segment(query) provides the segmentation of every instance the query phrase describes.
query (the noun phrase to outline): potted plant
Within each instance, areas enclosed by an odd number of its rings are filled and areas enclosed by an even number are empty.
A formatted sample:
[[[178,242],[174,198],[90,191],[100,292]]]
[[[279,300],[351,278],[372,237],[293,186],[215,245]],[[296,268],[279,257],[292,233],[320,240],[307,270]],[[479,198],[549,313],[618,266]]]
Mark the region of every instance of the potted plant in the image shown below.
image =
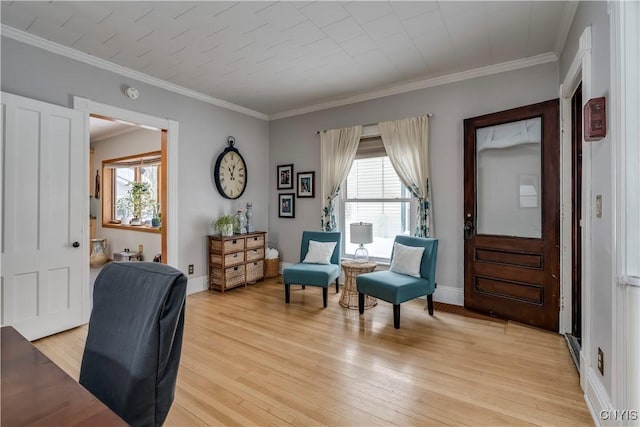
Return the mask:
[[[234,229],[238,225],[238,221],[236,217],[232,215],[223,215],[215,220],[213,223],[214,228],[219,231],[222,236],[232,236]]]
[[[151,222],[152,227],[159,227],[161,223],[161,215],[162,215],[159,211],[159,204],[154,202],[153,207],[153,214]]]
[[[125,196],[121,197],[117,202],[117,208],[132,213],[133,217],[130,222],[131,225],[142,225],[142,214],[153,206],[154,202],[151,198],[150,183],[134,181],[127,184],[130,188]]]

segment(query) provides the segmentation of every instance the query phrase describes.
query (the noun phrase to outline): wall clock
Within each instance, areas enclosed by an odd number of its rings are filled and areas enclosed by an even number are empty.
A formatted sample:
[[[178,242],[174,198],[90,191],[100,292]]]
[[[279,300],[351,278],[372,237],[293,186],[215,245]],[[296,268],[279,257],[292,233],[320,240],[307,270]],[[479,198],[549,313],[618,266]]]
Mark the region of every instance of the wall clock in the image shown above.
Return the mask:
[[[240,197],[245,190],[247,182],[247,171],[246,164],[242,156],[234,146],[235,140],[234,136],[229,136],[227,140],[228,146],[217,159],[213,172],[215,184],[220,194],[224,197],[230,199],[236,199]]]

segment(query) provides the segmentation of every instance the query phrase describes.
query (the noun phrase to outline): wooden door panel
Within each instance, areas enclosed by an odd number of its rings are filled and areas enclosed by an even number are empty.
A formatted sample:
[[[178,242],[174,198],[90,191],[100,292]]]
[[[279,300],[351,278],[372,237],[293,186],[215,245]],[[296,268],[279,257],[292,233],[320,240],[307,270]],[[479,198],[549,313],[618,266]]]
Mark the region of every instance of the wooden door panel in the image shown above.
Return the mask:
[[[483,276],[479,272],[475,277],[475,291],[488,296],[492,296],[516,300],[521,302],[540,305],[543,303],[543,286],[538,284],[513,281]]]
[[[527,268],[541,269],[543,265],[543,255],[540,253],[524,253],[492,248],[484,248],[476,247],[475,252],[475,260],[485,262],[510,265]]]
[[[499,317],[514,320],[554,331],[558,331],[559,313],[559,104],[557,99],[536,104],[465,120],[464,175],[464,223],[467,230],[465,234],[465,307]],[[522,173],[512,165],[501,180],[503,171],[499,162],[521,161],[512,150],[515,146],[524,153],[528,150],[540,157],[529,156],[528,170]],[[494,136],[511,128],[524,130],[512,138]],[[537,127],[537,134],[528,129]],[[487,152],[497,153],[487,158]]]

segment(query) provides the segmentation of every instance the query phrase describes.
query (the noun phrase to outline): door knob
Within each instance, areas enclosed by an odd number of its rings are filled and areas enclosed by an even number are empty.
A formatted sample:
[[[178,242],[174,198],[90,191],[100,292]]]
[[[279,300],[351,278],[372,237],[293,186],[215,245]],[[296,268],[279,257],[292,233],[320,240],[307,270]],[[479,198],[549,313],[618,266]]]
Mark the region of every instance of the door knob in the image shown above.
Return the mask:
[[[76,241],[72,243],[72,245],[74,248],[78,248],[80,246],[79,242]]]
[[[470,240],[472,238],[474,227],[473,223],[470,219],[465,222],[464,229],[464,237],[466,240]]]

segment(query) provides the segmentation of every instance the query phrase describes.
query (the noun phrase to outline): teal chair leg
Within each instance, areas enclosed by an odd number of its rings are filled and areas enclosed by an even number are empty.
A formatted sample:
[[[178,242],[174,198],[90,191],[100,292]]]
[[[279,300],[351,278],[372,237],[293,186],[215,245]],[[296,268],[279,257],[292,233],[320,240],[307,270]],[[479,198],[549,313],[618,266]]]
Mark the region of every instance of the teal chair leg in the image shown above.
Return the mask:
[[[365,294],[361,293],[359,293],[358,298],[358,303],[359,313],[360,315],[364,314],[364,308]]]
[[[323,305],[325,309],[327,307],[328,297],[328,287],[323,287]]]
[[[285,284],[285,302],[288,304],[290,301],[290,286],[289,284]]]
[[[433,294],[428,294],[427,297],[428,312],[430,316],[433,316],[434,309],[433,300]]]
[[[340,292],[339,291],[339,278],[336,278],[335,285],[336,289],[336,293]]]

